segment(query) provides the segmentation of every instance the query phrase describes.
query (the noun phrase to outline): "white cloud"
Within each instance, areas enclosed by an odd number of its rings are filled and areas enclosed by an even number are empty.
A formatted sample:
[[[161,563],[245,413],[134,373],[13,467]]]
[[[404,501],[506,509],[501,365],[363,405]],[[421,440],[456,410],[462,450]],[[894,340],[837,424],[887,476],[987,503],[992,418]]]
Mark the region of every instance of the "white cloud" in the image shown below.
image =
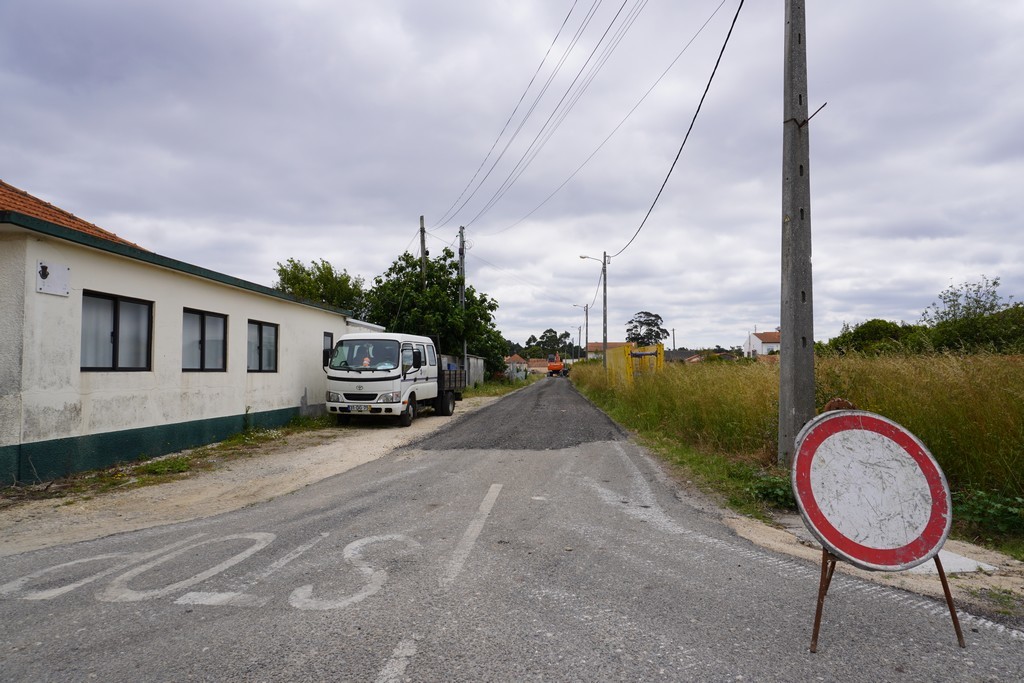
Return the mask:
[[[736,8],[726,3],[641,106],[560,192],[536,209],[601,144],[718,6],[718,2],[648,4],[573,109],[500,202],[473,220],[510,173],[586,58],[616,8],[603,6],[520,134],[462,213],[443,225],[435,225],[478,169],[573,3],[524,2],[167,2],[11,0],[0,6],[0,127],[17,133],[0,139],[1,178],[163,255],[269,285],[278,261],[324,259],[368,281],[386,270],[403,250],[418,251],[418,216],[426,215],[432,252],[455,240],[458,224],[468,224],[470,284],[499,301],[498,326],[519,343],[550,328],[575,334],[590,303],[590,341],[601,339],[600,263],[577,258],[621,251],[639,226],[678,150]],[[1024,90],[1018,77],[1024,66],[1024,11],[1012,4],[936,1],[927,10],[871,0],[807,7],[810,110],[829,102],[810,124],[816,337],[829,338],[846,323],[877,317],[912,322],[949,282],[1000,276],[1004,296],[1024,291],[1024,249],[1015,238],[1024,204],[1018,185],[1024,169]],[[609,338],[622,339],[627,319],[642,309],[661,314],[680,346],[740,345],[748,332],[778,325],[781,177],[782,3],[747,3],[675,173],[642,232],[608,267]],[[548,59],[554,64],[581,20],[582,4]],[[506,143],[504,137],[478,177],[483,177]],[[539,73],[533,94],[551,71]]]

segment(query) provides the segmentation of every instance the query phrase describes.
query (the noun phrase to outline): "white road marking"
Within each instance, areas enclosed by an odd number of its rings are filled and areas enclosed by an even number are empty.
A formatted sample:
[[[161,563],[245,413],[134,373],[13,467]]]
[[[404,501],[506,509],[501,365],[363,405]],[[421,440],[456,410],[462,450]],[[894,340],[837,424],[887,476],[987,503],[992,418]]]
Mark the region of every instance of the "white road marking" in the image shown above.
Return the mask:
[[[277,537],[273,534],[257,532],[256,533],[238,534],[219,537],[193,544],[164,555],[153,561],[135,568],[115,578],[104,590],[97,594],[98,599],[109,602],[122,602],[137,601],[162,597],[199,583],[243,561],[268,545]],[[254,541],[252,546],[213,567],[190,577],[161,588],[142,591],[131,590],[127,585],[130,580],[163,563],[194,548],[207,544],[234,540],[249,539]]]
[[[306,610],[326,610],[343,608],[362,601],[376,593],[388,579],[388,572],[383,569],[374,569],[372,565],[362,558],[363,549],[369,545],[382,542],[395,541],[404,543],[415,549],[421,548],[420,544],[410,537],[399,534],[390,534],[363,538],[348,544],[343,551],[343,558],[368,579],[366,585],[354,594],[338,600],[317,599],[312,597],[313,585],[305,585],[295,589],[289,597],[289,602],[293,607]]]
[[[446,570],[440,581],[441,587],[446,587],[453,582],[461,571],[486,521],[499,493],[502,488],[502,484],[492,484],[480,507],[460,541]]]
[[[269,602],[270,598],[256,596],[245,592],[258,582],[266,579],[329,536],[329,532],[322,532],[320,536],[294,549],[283,557],[275,561],[265,568],[248,576],[241,584],[238,591],[208,592],[189,592],[176,600],[175,604],[188,604],[214,606],[227,605],[249,607],[256,607],[261,606]]]
[[[27,600],[48,600],[73,590],[137,563],[160,555],[199,538],[205,534],[198,534],[156,550],[144,553],[111,553],[71,561],[40,570],[0,586],[0,597],[11,595]],[[104,560],[112,558],[123,558],[123,561],[114,564],[106,569],[72,583],[44,590],[32,591],[23,591],[25,584],[44,575],[66,568],[82,564]]]
[[[259,607],[269,602],[269,598],[263,598],[247,593],[237,592],[189,592],[176,600],[175,604],[184,604],[214,606],[228,605],[246,607]]]
[[[403,680],[404,673],[410,660],[417,652],[417,646],[414,638],[405,638],[398,643],[393,652],[391,657],[380,672],[374,683],[397,683]]]

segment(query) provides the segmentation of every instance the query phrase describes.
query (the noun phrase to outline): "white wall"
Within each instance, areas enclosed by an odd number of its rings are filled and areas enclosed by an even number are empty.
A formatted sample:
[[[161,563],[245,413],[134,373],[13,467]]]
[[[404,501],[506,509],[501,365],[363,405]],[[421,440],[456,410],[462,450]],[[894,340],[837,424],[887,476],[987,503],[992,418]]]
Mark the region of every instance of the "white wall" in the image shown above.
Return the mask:
[[[350,330],[348,320],[338,313],[219,282],[212,279],[79,245],[53,236],[0,231],[0,286],[4,291],[0,296],[5,324],[0,327],[0,412],[4,425],[0,433],[0,446],[160,425],[295,407],[313,407],[323,404],[326,381],[321,365],[323,333],[333,332],[335,340]],[[82,290],[153,301],[151,371],[83,372],[80,368]],[[183,372],[181,353],[183,307],[228,315],[227,372]],[[249,373],[246,368],[247,324],[250,318],[279,325],[277,373]],[[62,296],[36,292],[37,261],[70,268],[69,295]],[[11,419],[20,410],[19,428],[11,429]]]

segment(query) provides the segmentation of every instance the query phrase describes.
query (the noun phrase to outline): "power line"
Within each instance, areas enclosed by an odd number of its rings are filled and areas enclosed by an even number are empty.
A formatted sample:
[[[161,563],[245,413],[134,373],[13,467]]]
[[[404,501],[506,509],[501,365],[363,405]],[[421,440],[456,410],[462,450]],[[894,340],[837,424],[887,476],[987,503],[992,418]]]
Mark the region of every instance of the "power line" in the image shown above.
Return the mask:
[[[615,258],[624,252],[632,243],[640,233],[654,209],[679,159],[696,121],[714,78],[731,36],[740,12],[745,0],[740,0],[737,10],[732,22],[704,91],[699,102],[683,140],[665,178],[643,220],[633,235],[623,248],[616,253],[611,255],[611,258]]]
[[[583,76],[584,90],[590,73],[597,74],[607,61],[595,60],[595,56],[602,47],[607,39],[629,0],[624,0],[583,64],[535,136],[516,164],[482,209],[465,224],[471,225],[494,206],[534,158],[527,159],[535,149],[539,153],[538,141],[548,133],[552,134],[560,126],[561,122],[578,101],[578,98],[573,98],[574,89],[579,90],[576,85]],[[635,22],[635,15],[631,10],[623,24],[632,16]],[[647,0],[637,0],[641,10]],[[619,43],[615,42],[612,49]],[[568,98],[569,104],[565,104]],[[629,26],[633,25],[631,20]]]
[[[692,44],[700,35],[725,4],[726,0],[722,0],[712,13],[644,94],[588,157],[553,191],[541,202],[523,217],[511,224],[485,236],[493,236],[504,232],[518,225],[528,218],[545,205],[559,192],[591,161],[626,122],[660,83]]]
[[[583,30],[590,22],[602,0],[595,0],[581,25],[538,95],[534,98],[533,103],[515,131],[485,175],[470,194],[453,213],[452,210],[476,179],[508,128],[537,78],[570,18],[577,4],[575,0],[549,47],[512,112],[476,171],[461,193],[433,228],[442,227],[456,216],[475,195],[518,134],[548,88],[554,77],[560,70],[568,55],[576,44]]]

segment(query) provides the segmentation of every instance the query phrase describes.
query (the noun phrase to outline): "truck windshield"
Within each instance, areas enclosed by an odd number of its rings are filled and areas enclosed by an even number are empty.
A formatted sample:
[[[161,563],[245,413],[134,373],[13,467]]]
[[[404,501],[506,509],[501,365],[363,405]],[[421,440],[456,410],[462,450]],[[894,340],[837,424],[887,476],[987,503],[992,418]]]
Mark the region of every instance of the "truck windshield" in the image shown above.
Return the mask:
[[[329,367],[335,370],[359,371],[390,370],[398,367],[399,355],[399,342],[391,340],[356,339],[346,339],[338,342],[331,355]]]

